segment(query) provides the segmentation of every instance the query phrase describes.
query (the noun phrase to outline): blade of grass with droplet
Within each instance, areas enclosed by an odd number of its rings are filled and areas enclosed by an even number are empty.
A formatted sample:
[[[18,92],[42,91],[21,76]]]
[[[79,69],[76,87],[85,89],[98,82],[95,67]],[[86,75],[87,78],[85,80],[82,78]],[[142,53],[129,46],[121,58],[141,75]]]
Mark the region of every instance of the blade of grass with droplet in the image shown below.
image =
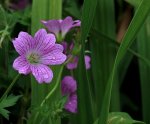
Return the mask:
[[[141,84],[141,88],[142,104],[143,120],[148,124],[150,123],[150,98],[149,100],[150,96],[149,92],[150,84],[150,75],[149,77],[150,71],[150,67],[147,65],[141,60],[139,60],[140,77]],[[149,16],[139,33],[137,38],[138,50],[139,54],[146,58],[150,60],[150,53],[149,55],[150,51],[150,16]]]
[[[147,17],[148,14],[150,10],[150,1],[148,0],[143,0],[139,6],[135,14],[123,39],[122,38],[122,42],[117,53],[117,55],[115,61],[115,62],[112,73],[111,73],[107,86],[105,94],[102,108],[101,112],[101,116],[99,118],[99,122],[97,123],[102,124],[106,124],[107,122],[108,115],[110,107],[110,105],[111,93],[114,80],[115,75],[117,71],[117,68],[120,62],[126,53],[128,48],[130,47],[134,40],[139,30]]]

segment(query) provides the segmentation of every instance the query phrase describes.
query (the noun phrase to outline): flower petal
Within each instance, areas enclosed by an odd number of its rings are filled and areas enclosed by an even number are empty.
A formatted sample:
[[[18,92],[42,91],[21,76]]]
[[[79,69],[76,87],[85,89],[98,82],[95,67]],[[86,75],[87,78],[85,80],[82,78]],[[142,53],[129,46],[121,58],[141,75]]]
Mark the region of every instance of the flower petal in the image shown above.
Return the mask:
[[[74,93],[70,95],[68,100],[66,104],[65,105],[65,109],[70,112],[75,113],[77,113],[77,97],[76,93]]]
[[[25,75],[30,73],[31,72],[29,63],[27,61],[25,57],[23,56],[18,56],[20,57],[16,58],[13,64],[13,68],[16,70],[18,70],[20,74],[25,74]]]
[[[75,20],[72,26],[73,27],[80,27],[81,25],[81,21],[79,20]]]
[[[73,22],[73,21],[71,17],[69,16],[65,18],[61,23],[61,29],[62,37],[64,37],[68,31],[72,28],[73,24],[72,26]]]
[[[77,68],[78,62],[78,57],[77,56],[73,56],[72,60],[70,61],[72,62],[67,63],[66,67],[68,67],[66,68],[71,70]],[[71,56],[70,54],[69,58]]]
[[[55,53],[54,52],[56,51],[59,52],[63,52],[64,51],[64,47],[60,44],[56,44],[51,48],[51,52]]]
[[[70,94],[76,91],[77,87],[77,84],[75,79],[71,76],[65,76],[62,81],[61,84],[62,95],[65,95]]]
[[[56,39],[54,35],[52,34],[47,34],[46,30],[45,29],[41,29],[35,34],[34,38],[35,42],[35,50],[42,54],[45,54],[49,52],[54,45],[56,41]]]
[[[20,32],[17,39],[16,37],[14,41],[13,39],[13,44],[17,52],[21,55],[26,54],[26,52],[33,48],[33,39],[28,33],[24,32]]]
[[[53,72],[52,71],[48,66],[40,64],[36,64],[38,65],[31,65],[31,69],[32,73],[38,82],[41,83],[45,82],[46,83],[50,83],[52,80],[53,76]]]
[[[49,32],[53,33],[57,36],[60,31],[60,22],[63,20],[50,20],[48,21],[41,21],[43,25],[44,23],[44,25],[48,30]]]
[[[63,41],[61,44],[63,47],[64,48],[63,53],[66,54],[67,54],[67,50],[68,46],[67,42]]]
[[[56,44],[51,50],[48,54],[43,55],[40,59],[40,63],[48,65],[55,65],[62,64],[66,59],[66,55],[62,53],[63,51],[63,46],[59,44]]]
[[[91,65],[90,64],[91,58],[87,55],[85,55],[84,60],[85,58],[85,63],[86,69],[90,69]]]

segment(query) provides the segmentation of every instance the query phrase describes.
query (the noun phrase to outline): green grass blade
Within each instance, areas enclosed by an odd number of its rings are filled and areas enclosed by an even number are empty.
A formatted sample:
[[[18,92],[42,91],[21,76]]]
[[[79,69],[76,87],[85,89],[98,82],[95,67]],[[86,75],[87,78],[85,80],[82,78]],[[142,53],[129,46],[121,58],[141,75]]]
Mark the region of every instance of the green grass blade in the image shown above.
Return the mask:
[[[92,100],[91,95],[90,89],[90,85],[87,77],[87,73],[84,66],[84,57],[85,45],[85,41],[87,37],[89,32],[92,25],[92,23],[94,16],[96,6],[97,2],[97,0],[85,0],[83,6],[82,16],[81,21],[82,22],[81,27],[81,39],[82,47],[79,62],[78,75],[77,79],[78,83],[78,121],[75,123],[82,124],[92,124],[93,120]]]
[[[115,75],[117,71],[117,67],[124,56],[126,54],[127,50],[130,46],[134,40],[139,30],[146,18],[150,10],[150,1],[148,0],[143,0],[137,10],[125,35],[123,39],[122,40],[121,46],[120,46],[118,51],[117,54],[115,62],[113,69],[113,70],[109,79],[106,91],[104,98],[101,114],[100,118],[99,119],[99,124],[106,124],[107,122],[108,115],[110,106],[110,101],[112,88]]]
[[[100,0],[102,1],[98,1],[98,3],[94,20],[93,27],[94,28],[93,31],[91,33],[90,45],[91,49],[92,63],[92,71],[93,81],[95,89],[96,105],[96,113],[97,117],[99,116],[102,103],[102,100],[104,95],[106,84],[107,81],[111,72],[114,62],[116,54],[116,49],[112,47],[111,46],[106,40],[106,39],[101,36],[103,35],[97,34],[99,35],[98,38],[94,36],[96,32],[94,30],[96,30],[109,37],[113,39],[117,38],[116,37],[115,30],[115,18],[114,1],[112,0]],[[113,96],[112,94],[111,110],[119,111],[120,109],[120,105],[118,83],[118,79],[117,77],[115,78],[116,82],[114,88]]]
[[[139,60],[140,77],[141,84],[142,104],[143,120],[148,124],[150,123],[150,98],[149,100],[150,96],[149,92],[150,82],[150,75],[149,77],[150,71],[150,67],[147,65],[141,60]],[[143,57],[149,59],[150,61],[150,36],[149,32],[150,28],[150,15],[147,20],[146,21],[146,22],[140,31],[137,39],[138,43],[137,42],[138,46],[138,50],[139,54],[143,56]]]

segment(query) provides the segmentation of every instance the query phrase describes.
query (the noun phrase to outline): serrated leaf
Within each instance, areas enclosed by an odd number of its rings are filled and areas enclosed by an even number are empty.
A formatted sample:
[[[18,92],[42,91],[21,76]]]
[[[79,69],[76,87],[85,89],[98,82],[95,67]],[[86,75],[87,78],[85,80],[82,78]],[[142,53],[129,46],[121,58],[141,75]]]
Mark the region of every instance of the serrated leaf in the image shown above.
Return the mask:
[[[12,95],[8,95],[10,96],[4,98],[0,103],[0,114],[2,115],[7,119],[9,119],[9,114],[10,112],[4,108],[10,107],[16,104],[17,100],[22,96],[20,95],[16,96]]]
[[[27,26],[31,23],[29,22],[31,15],[31,7],[30,6],[21,11],[17,11],[13,13],[12,13],[14,17],[15,15],[15,17],[17,21],[18,22],[23,25]]]
[[[17,19],[14,14],[15,13],[9,13],[5,11],[1,5],[0,6],[0,19],[1,21],[0,26],[0,30],[2,30],[7,26],[11,27],[14,26],[15,22],[16,24]]]
[[[0,25],[0,48],[2,44],[2,43],[5,39],[8,35],[9,37],[10,31],[10,29],[12,29],[16,23],[17,22],[17,18],[16,17],[13,13],[9,13],[5,11],[1,5],[0,6],[0,22],[1,20]]]
[[[0,108],[3,107],[3,108],[13,106],[22,95],[16,96],[12,95],[8,95],[10,96],[4,98],[0,103]]]
[[[8,121],[9,117],[9,113],[10,113],[8,110],[4,109],[0,109],[0,114],[6,118]]]

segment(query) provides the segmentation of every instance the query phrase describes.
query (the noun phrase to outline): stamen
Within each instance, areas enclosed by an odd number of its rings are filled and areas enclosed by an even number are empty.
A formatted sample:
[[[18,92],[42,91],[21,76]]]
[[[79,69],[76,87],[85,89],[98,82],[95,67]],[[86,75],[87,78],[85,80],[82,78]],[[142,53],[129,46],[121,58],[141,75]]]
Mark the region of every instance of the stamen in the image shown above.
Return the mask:
[[[40,56],[36,53],[32,53],[27,56],[27,60],[32,64],[36,64],[39,63]]]

